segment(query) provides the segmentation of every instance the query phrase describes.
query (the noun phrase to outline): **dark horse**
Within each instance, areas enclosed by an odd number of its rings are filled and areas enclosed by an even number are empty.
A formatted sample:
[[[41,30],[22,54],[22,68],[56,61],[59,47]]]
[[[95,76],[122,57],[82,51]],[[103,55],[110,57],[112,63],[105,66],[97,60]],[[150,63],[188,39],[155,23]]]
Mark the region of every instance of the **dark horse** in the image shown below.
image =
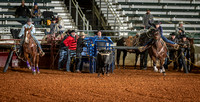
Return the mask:
[[[37,68],[37,72],[40,73],[38,65],[39,61],[39,55],[36,42],[34,41],[33,37],[32,37],[30,32],[32,28],[25,28],[24,35],[24,39],[23,48],[24,56],[27,61],[27,67],[28,65],[28,68],[31,64],[32,72],[35,76],[36,72],[35,67]],[[30,65],[29,64],[30,62]]]
[[[146,43],[148,42],[151,37],[150,31],[146,31],[148,32],[145,32],[139,35],[137,35],[133,37],[130,36],[127,38],[122,37],[122,38],[117,41],[117,46],[142,46]],[[117,64],[119,69],[119,61],[121,52],[123,52],[123,67],[125,67],[125,59],[127,55],[127,52],[134,53],[136,53],[135,64],[135,68],[136,70],[137,60],[138,62],[138,57],[140,54],[140,69],[146,69],[147,65],[148,50],[146,50],[142,52],[141,52],[138,50],[128,50],[122,49],[124,50],[118,49],[117,50]]]
[[[156,63],[158,59],[160,62],[160,73],[163,73],[165,76],[165,70],[164,66],[163,66],[165,62],[165,58],[167,57],[167,48],[166,44],[161,37],[159,30],[155,30],[155,28],[152,32],[153,38],[153,40],[148,46],[149,49],[147,50],[150,52],[148,52],[150,56],[153,61],[153,67],[155,72],[158,72],[158,70],[156,66]]]

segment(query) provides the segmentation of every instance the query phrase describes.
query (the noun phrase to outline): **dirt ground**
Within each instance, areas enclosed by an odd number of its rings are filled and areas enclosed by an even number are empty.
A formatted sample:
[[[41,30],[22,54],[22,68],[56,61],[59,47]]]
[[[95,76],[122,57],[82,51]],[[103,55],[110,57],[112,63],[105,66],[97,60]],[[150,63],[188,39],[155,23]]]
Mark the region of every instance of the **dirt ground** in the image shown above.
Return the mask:
[[[53,70],[41,69],[41,74],[36,75],[32,75],[30,69],[18,68],[13,69],[9,68],[9,70],[5,73],[0,72],[0,101],[10,101],[14,102],[19,101],[27,101],[25,102],[34,101],[52,101],[56,102],[61,101],[80,101],[85,102],[92,101],[96,102],[109,101],[127,101],[131,102],[136,101],[172,101],[200,101],[200,74],[195,73],[185,74],[182,72],[168,71],[166,78],[160,73],[156,73],[151,70],[144,70],[122,69],[116,69],[113,74],[111,74],[108,76],[97,77],[97,74],[81,73],[72,73],[61,71]],[[1,67],[0,70],[4,70]]]

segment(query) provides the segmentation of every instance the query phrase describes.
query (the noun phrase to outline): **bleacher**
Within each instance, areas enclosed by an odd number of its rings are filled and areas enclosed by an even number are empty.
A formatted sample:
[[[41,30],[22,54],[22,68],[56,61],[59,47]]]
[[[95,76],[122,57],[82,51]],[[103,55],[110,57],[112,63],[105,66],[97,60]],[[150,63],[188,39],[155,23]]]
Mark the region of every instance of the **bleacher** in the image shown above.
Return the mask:
[[[119,14],[121,20],[126,29],[132,31],[130,30],[138,31],[142,29],[143,29],[143,23],[142,25],[143,16],[146,12],[147,8],[151,10],[151,14],[153,14],[155,22],[156,21],[161,21],[164,31],[164,35],[167,35],[172,32],[175,32],[175,29],[178,24],[179,20],[184,22],[184,27],[186,28],[186,32],[194,34],[199,33],[200,36],[200,1],[192,2],[189,1],[191,0],[101,0],[101,10],[104,14],[104,15],[106,19],[107,8],[106,1],[108,1],[112,6],[117,14]],[[112,21],[114,20],[109,18],[108,21],[110,25],[111,26],[112,26],[114,21]],[[96,0],[97,4],[100,5],[100,0]],[[109,17],[112,17],[112,15],[109,11]],[[122,30],[123,30],[121,26],[120,26]]]
[[[10,29],[14,28],[15,29],[20,29],[22,26],[22,24],[17,21],[25,21],[28,19],[22,18],[15,18],[14,14],[17,6],[21,5],[21,0],[0,0],[0,35],[1,39],[11,39],[12,37],[10,33]],[[74,22],[65,5],[63,0],[24,0],[26,1],[25,4],[31,10],[32,6],[33,8],[34,2],[32,1],[36,1],[38,4],[39,9],[40,7],[41,12],[46,11],[53,11],[54,15],[54,16],[58,16],[58,15],[62,17],[64,22],[65,28],[68,29],[77,29]],[[45,34],[44,35],[44,30],[48,27],[45,25],[35,25],[36,29],[36,38],[38,39],[42,39],[42,38]],[[33,21],[41,21],[42,18],[43,20],[43,16],[41,19],[33,19]]]

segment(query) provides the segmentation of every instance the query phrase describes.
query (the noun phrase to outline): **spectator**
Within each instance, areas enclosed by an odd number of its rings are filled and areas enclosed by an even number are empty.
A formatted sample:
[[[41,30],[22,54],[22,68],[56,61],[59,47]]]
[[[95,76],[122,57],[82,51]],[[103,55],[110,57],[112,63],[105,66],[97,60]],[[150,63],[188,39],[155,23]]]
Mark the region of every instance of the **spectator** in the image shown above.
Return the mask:
[[[67,61],[66,70],[68,72],[70,72],[70,69],[71,57],[76,57],[76,51],[77,39],[78,37],[76,35],[74,30],[73,29],[70,33],[70,37],[69,35],[63,42],[68,49],[68,57]]]
[[[63,42],[69,35],[70,31],[69,29],[66,33],[66,34],[62,40],[60,46],[59,50],[60,48],[60,53],[58,65],[58,69],[61,70],[62,70],[64,63],[66,63],[67,59],[68,51],[67,45],[66,47],[65,44]]]
[[[176,70],[177,68],[177,63],[176,58],[177,54],[176,53],[177,51],[173,48],[170,46],[168,46],[169,50],[169,58],[166,58],[164,66],[165,66],[165,69],[168,69],[168,65],[173,61],[169,61],[171,60],[175,61],[173,62],[174,66],[173,70]],[[176,37],[176,33],[174,32],[170,34],[171,36],[172,37],[168,40],[174,41],[172,42],[178,43],[178,39]]]
[[[57,28],[56,18],[54,18],[53,17],[52,22],[50,26],[50,34],[54,34],[58,32],[58,26]]]
[[[183,69],[182,68],[183,65],[184,71],[185,73],[189,73],[188,70],[187,66],[186,65],[185,56],[188,56],[185,54],[189,54],[190,53],[186,53],[190,50],[190,43],[188,39],[187,41],[186,35],[182,35],[182,38],[179,42],[180,48],[178,52],[178,55],[180,55],[179,60],[178,58],[179,62],[179,70]]]
[[[41,18],[41,12],[39,8],[38,7],[37,3],[35,1],[34,6],[31,10],[31,14],[32,18]],[[37,24],[38,26],[39,22],[34,22],[36,26]]]
[[[58,21],[58,25],[57,23],[58,29],[58,33],[61,34],[62,34],[65,29],[64,26],[64,22],[62,18],[62,17],[59,16],[57,17]]]
[[[176,29],[176,33],[178,34],[177,37],[178,39],[182,38],[180,37],[183,36],[185,32],[185,27],[183,26],[183,22],[179,22],[179,25]]]
[[[18,7],[17,8],[15,14],[16,17],[19,18],[27,18],[31,17],[31,14],[29,9],[26,5],[25,7],[25,2],[26,1],[22,0],[21,5]],[[24,24],[27,22],[22,21],[18,21],[21,23]]]
[[[85,36],[86,35],[88,35],[83,32],[81,32],[79,37],[77,41],[76,55],[77,59],[76,60],[76,72],[80,73],[80,68],[82,56],[81,54],[83,50],[83,47],[87,46],[86,45],[84,40]]]
[[[145,15],[143,17],[143,21],[144,29],[149,29],[150,28],[152,23],[154,22],[153,17],[153,15],[151,14],[149,9],[147,9],[147,11]]]

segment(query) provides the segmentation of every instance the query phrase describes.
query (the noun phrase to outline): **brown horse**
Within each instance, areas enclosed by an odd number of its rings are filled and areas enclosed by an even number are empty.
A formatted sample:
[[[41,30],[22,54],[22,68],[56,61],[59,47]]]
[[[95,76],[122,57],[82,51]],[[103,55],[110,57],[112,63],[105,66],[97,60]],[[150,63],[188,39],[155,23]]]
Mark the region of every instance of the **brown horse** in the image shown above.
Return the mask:
[[[162,40],[159,30],[154,30],[154,32],[152,32],[153,36],[153,40],[151,44],[150,43],[149,47],[148,51],[149,49],[149,54],[151,58],[153,61],[153,67],[155,72],[158,72],[158,70],[156,66],[156,63],[158,59],[160,62],[160,73],[163,73],[163,75],[166,75],[164,66],[163,66],[165,62],[165,58],[167,57],[167,48],[166,43]]]
[[[32,37],[30,32],[32,28],[25,28],[24,35],[24,41],[23,46],[24,56],[27,61],[27,66],[30,66],[31,65],[32,71],[32,72],[35,76],[36,72],[35,67],[37,68],[37,72],[40,73],[38,65],[39,61],[39,55],[36,42],[34,41],[33,37]],[[30,65],[29,64],[30,62]]]

